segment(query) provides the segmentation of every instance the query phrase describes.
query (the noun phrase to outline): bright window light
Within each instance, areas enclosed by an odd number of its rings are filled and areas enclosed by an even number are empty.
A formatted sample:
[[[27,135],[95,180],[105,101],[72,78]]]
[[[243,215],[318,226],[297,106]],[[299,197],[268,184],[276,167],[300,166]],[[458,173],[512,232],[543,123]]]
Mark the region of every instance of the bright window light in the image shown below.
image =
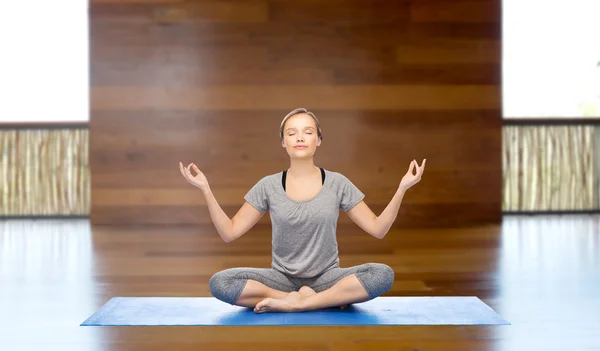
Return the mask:
[[[9,1],[3,3],[0,25],[0,43],[2,43],[2,55],[0,59],[0,123],[57,122],[87,122],[89,118],[88,2],[79,0],[61,0],[57,1],[34,0],[30,1]]]
[[[565,118],[600,117],[600,16],[600,0],[573,0],[569,1],[541,0],[503,0],[503,114],[505,118]]]

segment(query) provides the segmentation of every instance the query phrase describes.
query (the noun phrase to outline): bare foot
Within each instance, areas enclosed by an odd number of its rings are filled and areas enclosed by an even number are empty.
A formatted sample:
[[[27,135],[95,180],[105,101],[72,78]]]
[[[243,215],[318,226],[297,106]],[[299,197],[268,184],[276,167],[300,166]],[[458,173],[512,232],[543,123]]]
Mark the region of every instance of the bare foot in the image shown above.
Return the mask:
[[[289,302],[288,302],[283,299],[266,298],[258,303],[255,307],[254,310],[255,313],[276,312],[292,312],[293,309]]]
[[[257,304],[254,309],[255,313],[274,312],[295,312],[300,311],[301,303],[304,296],[297,292],[290,292],[285,298],[281,299],[268,298],[264,299]]]
[[[302,286],[299,290],[299,291],[297,292],[306,297],[309,296],[316,294],[316,292],[311,288],[307,286]],[[348,307],[348,305],[343,305],[338,307],[341,309],[342,310]]]

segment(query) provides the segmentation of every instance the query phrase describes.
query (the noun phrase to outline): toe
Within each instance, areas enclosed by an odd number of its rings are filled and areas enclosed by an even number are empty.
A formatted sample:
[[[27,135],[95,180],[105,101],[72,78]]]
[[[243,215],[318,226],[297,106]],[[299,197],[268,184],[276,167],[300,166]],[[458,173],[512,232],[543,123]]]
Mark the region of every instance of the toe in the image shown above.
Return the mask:
[[[254,311],[258,313],[261,313],[266,311],[269,304],[270,299],[268,298],[266,298],[259,302],[255,307]]]

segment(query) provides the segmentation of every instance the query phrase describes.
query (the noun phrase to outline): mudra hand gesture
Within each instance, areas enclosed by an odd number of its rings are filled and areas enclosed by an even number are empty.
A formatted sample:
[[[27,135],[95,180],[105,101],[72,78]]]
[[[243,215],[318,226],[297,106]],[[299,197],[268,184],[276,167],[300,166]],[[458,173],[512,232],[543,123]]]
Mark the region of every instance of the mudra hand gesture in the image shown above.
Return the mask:
[[[421,166],[419,166],[415,159],[410,164],[409,168],[407,172],[402,179],[399,188],[404,189],[402,190],[407,190],[414,185],[418,183],[421,179],[425,167],[426,159],[424,159]],[[416,167],[416,172],[414,175],[415,169]]]
[[[181,162],[179,164],[180,170],[182,174],[189,183],[201,189],[202,190],[206,190],[208,187],[208,183],[207,179],[204,175],[198,168],[195,164],[191,163],[186,167],[183,166]],[[197,174],[195,176],[190,172],[192,168]]]

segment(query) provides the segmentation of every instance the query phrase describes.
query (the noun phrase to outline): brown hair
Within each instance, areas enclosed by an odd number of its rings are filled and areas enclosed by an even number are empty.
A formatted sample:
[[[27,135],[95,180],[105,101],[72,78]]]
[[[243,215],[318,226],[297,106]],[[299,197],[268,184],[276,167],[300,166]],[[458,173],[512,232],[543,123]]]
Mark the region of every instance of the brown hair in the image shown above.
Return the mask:
[[[317,129],[317,133],[320,140],[323,140],[321,128],[318,120],[315,115],[311,112],[304,108],[296,108],[287,114],[283,119],[280,126],[280,141],[284,140],[283,139],[284,130],[285,122],[291,117],[295,115],[300,114],[302,113],[307,114],[312,117],[315,122]]]

